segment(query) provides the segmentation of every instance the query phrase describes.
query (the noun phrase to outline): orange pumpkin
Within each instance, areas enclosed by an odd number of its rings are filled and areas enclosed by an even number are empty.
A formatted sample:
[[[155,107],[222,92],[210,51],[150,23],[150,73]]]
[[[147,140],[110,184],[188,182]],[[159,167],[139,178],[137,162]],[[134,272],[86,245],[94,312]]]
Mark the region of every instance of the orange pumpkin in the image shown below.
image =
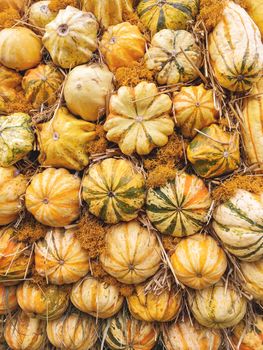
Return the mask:
[[[16,287],[14,286],[5,287],[7,286],[0,285],[0,315],[7,314],[13,311],[17,308],[18,304],[16,294]]]
[[[28,0],[1,0],[0,7],[0,11],[4,10],[5,9],[14,9],[22,13],[26,8],[26,6],[28,2]]]
[[[257,316],[255,320],[251,326],[247,327],[245,322],[241,322],[235,327],[233,331],[233,335],[231,339],[233,343],[235,347],[236,346],[235,350],[262,350],[263,348],[263,318],[259,316]]]
[[[13,70],[0,65],[0,88],[9,89],[14,89],[20,85],[22,81],[22,76],[18,73]]]

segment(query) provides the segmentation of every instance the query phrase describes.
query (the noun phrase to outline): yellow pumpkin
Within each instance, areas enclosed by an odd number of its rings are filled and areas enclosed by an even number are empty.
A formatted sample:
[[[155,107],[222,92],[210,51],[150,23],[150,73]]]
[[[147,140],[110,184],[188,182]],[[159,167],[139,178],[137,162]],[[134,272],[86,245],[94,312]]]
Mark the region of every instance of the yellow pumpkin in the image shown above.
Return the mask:
[[[250,262],[242,261],[240,264],[240,266],[242,274],[241,278],[243,282],[242,286],[248,293],[252,295],[253,298],[259,301],[263,301],[263,260],[261,257],[261,259],[254,262]]]
[[[100,260],[105,271],[107,272],[121,282],[128,284],[137,284],[144,281],[155,273],[159,268],[161,260],[161,253],[159,245],[153,232],[149,232],[146,228],[142,227],[137,221],[132,221],[128,223],[123,223],[109,227],[105,237],[105,251],[100,256]]]
[[[104,64],[92,63],[93,64],[79,66],[70,71],[67,77],[64,88],[64,97],[68,108],[73,114],[77,115],[86,120],[91,121],[97,121],[99,117],[105,113],[107,99],[110,95],[114,88],[113,84],[114,76]]]
[[[241,322],[234,328],[232,338],[231,336],[232,343],[233,341],[234,346],[237,346],[236,350],[263,350],[263,321],[262,317],[258,316],[257,316],[253,324],[248,327],[246,323],[245,322]]]
[[[170,97],[166,94],[159,94],[157,87],[155,84],[144,81],[138,84],[135,88],[123,86],[115,94],[111,96],[109,108],[109,114],[103,127],[107,132],[106,136],[109,141],[117,143],[124,154],[129,155],[136,152],[140,155],[144,155],[148,154],[156,147],[164,146],[168,141],[168,136],[173,133],[174,123],[170,115],[172,104]]]
[[[0,11],[4,10],[5,9],[14,9],[22,13],[24,13],[24,12],[26,8],[27,3],[28,5],[28,0],[1,0],[0,7]]]
[[[17,308],[18,304],[16,294],[16,287],[14,286],[9,286],[0,285],[0,315],[8,314],[15,310]]]
[[[72,6],[67,6],[65,10],[60,10],[55,19],[46,25],[45,29],[45,33],[42,40],[44,45],[49,52],[54,63],[63,68],[72,68],[80,64],[88,62],[91,58],[93,53],[97,48],[97,38],[98,24],[95,17],[92,13],[83,12]]]
[[[61,168],[61,169],[48,168],[41,173],[34,175],[31,182],[26,191],[25,202],[27,210],[40,222],[45,225],[56,227],[62,227],[68,225],[78,218],[80,211],[79,195],[80,187],[80,179],[76,176],[71,174],[66,170]]]
[[[53,284],[58,285],[68,284],[76,282],[87,274],[89,270],[89,257],[85,249],[82,248],[79,242],[74,235],[74,231],[70,230],[56,229],[51,229],[46,235],[44,239],[39,240],[36,244],[35,249],[35,267],[38,274],[44,277],[46,277],[47,281]]]
[[[87,149],[88,142],[95,139],[96,135],[94,124],[78,119],[71,115],[66,108],[62,107],[57,110],[57,111],[53,118],[49,121],[45,123],[37,125],[37,132],[40,149],[39,162],[44,166],[64,167],[70,169],[81,170],[88,164],[89,160]]]
[[[263,37],[263,1],[261,0],[244,0],[244,5],[246,6],[246,10],[254,22],[255,22],[259,29],[262,37]]]
[[[20,86],[22,81],[22,77],[20,74],[13,70],[9,69],[4,66],[0,65],[0,88],[5,90],[11,88],[9,89],[14,89],[19,86]]]
[[[43,1],[38,1],[32,4],[29,9],[28,19],[29,23],[36,27],[40,29],[44,29],[46,25],[52,21],[57,15],[57,13],[56,12],[52,12],[49,8],[50,0],[45,0]]]
[[[197,234],[180,241],[176,247],[171,259],[172,266],[177,277],[180,282],[189,287],[195,289],[201,289],[206,288],[218,282],[224,273],[227,267],[227,259],[223,249],[219,247],[216,241],[212,237],[201,234]]]
[[[76,308],[95,317],[102,318],[107,318],[111,317],[115,314],[121,309],[124,299],[121,295],[118,286],[110,285],[104,282],[100,282],[98,279],[88,276],[82,280],[78,282],[73,286],[70,297],[71,301]]]
[[[134,65],[134,63],[143,57],[145,52],[146,41],[144,37],[137,26],[133,25],[128,22],[125,22],[109,27],[107,31],[103,35],[99,47],[102,54],[106,63],[111,71],[115,71],[118,67],[130,67]]]

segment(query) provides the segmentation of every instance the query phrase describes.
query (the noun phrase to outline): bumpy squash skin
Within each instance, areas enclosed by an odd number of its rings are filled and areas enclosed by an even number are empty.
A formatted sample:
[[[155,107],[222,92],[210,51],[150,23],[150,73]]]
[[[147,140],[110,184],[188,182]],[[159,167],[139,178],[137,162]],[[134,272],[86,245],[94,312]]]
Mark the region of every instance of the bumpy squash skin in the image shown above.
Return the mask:
[[[240,264],[240,266],[242,274],[241,279],[245,281],[242,285],[245,291],[251,295],[255,300],[262,301],[263,299],[263,260],[261,257],[261,259],[254,262],[250,262],[242,261]]]
[[[2,285],[0,285],[0,315],[2,315],[9,314],[17,308],[18,304],[16,294],[16,287],[14,286],[9,286],[9,287]],[[1,335],[0,338],[1,340]]]
[[[241,322],[234,328],[233,333],[231,340],[235,346],[239,346],[238,349],[241,350],[263,350],[263,322],[262,317],[258,316],[257,316],[255,321],[249,328],[245,328],[247,327],[245,323],[246,322]],[[240,339],[242,339],[241,343],[240,344]]]
[[[29,10],[29,15],[28,19],[29,23],[41,29],[44,29],[47,24],[54,20],[57,15],[57,13],[56,12],[52,12],[49,8],[50,0],[44,0],[42,1],[38,1],[32,4]]]

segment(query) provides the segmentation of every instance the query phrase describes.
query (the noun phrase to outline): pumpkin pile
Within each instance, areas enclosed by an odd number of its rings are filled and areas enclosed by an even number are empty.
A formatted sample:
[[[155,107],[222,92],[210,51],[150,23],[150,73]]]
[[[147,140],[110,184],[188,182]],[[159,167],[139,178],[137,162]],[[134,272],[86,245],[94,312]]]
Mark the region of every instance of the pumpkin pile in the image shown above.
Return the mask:
[[[263,350],[263,108],[263,0],[222,0],[0,0],[0,350],[90,350]]]

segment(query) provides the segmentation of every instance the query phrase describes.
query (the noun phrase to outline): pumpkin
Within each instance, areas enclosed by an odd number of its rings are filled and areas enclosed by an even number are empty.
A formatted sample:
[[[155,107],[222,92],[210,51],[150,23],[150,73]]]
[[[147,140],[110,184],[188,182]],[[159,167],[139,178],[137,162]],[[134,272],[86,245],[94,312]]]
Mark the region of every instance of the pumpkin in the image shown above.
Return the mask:
[[[226,328],[235,326],[243,319],[246,313],[247,302],[245,298],[240,294],[230,285],[225,286],[221,281],[216,284],[208,288],[197,290],[189,294],[188,300],[189,306],[196,320],[202,325],[209,328]]]
[[[141,226],[137,221],[130,221],[132,222],[118,224],[108,228],[105,238],[105,251],[100,256],[100,260],[105,271],[118,280],[123,283],[130,284],[137,284],[144,281],[155,273],[159,268],[161,260],[161,251],[154,233]]]
[[[106,107],[106,102],[111,93],[114,89],[113,82],[114,76],[104,64],[93,63],[89,65],[83,65],[76,67],[71,71],[69,73],[66,80],[64,90],[64,96],[68,109],[74,114],[78,115],[82,118],[89,121],[97,121],[99,117],[104,114]]]
[[[182,133],[185,137],[192,138],[198,133],[195,129],[200,130],[216,122],[218,111],[216,108],[213,95],[213,89],[208,89],[210,90],[205,89],[203,84],[196,86],[187,86],[182,88],[178,93],[174,93],[173,102],[173,109],[175,114],[176,124],[180,129]]]
[[[87,276],[82,280],[74,285],[72,289],[70,297],[71,301],[76,308],[95,317],[104,318],[108,318],[112,316],[118,312],[122,306],[124,299],[121,295],[118,287],[113,285],[107,284],[106,282],[102,282],[95,278],[91,276]]]
[[[194,169],[197,174],[198,175],[205,178],[211,178],[230,173],[239,167],[240,162],[239,141],[239,136],[237,132],[233,132],[235,133],[224,131],[219,125],[213,124],[208,127],[203,129],[201,134],[196,135],[187,148],[187,159],[191,162]]]
[[[49,8],[50,0],[45,0],[43,1],[38,1],[32,4],[30,8],[29,9],[29,15],[28,19],[29,23],[36,27],[40,29],[44,29],[47,24],[51,22],[55,18],[57,14],[56,12],[52,12]]]
[[[64,349],[88,350],[96,343],[98,336],[98,327],[96,324],[96,320],[87,315],[81,313],[73,312],[70,314],[66,314],[57,320],[50,321],[47,325],[47,333],[49,341],[57,348]]]
[[[262,244],[263,240],[263,226],[262,222],[263,212],[263,195],[256,195],[244,190],[239,189],[230,199],[220,205],[214,210],[212,226],[214,230],[228,251],[242,260],[249,261],[256,261],[263,257],[263,248]]]
[[[238,346],[238,347],[234,349],[243,350],[262,350],[263,348],[263,321],[262,317],[258,316],[256,316],[256,318],[252,326],[251,324],[248,328],[245,322],[241,322],[235,327],[233,331],[233,336],[231,337],[232,343],[233,341],[234,346]],[[240,338],[241,340],[242,338],[241,343],[240,342]]]
[[[4,66],[0,65],[0,86],[1,90],[12,89],[19,87],[22,81],[22,76],[18,73],[12,70],[7,68]]]
[[[39,108],[43,104],[50,106],[56,102],[57,96],[58,91],[63,81],[63,75],[55,68],[51,65],[41,64],[39,66],[33,69],[27,71],[22,81],[22,86],[25,92],[25,96],[28,101],[31,102],[34,108]]]
[[[29,29],[24,27],[16,26],[18,27],[6,28],[0,31],[0,63],[9,68],[22,71],[28,69],[32,68],[39,64],[41,60],[41,41],[35,33]]]
[[[137,217],[139,211],[144,204],[145,196],[145,181],[143,175],[134,168],[131,162],[127,160],[121,159],[108,158],[99,163],[97,163],[90,167],[82,182],[83,190],[83,199],[87,202],[89,211],[94,215],[100,218],[105,222],[114,224],[120,221],[129,221]]]
[[[137,8],[138,15],[143,24],[151,31],[152,35],[161,30],[167,28],[176,30],[181,29],[185,29],[190,21],[193,21],[198,12],[198,0],[160,0],[162,1],[154,0],[141,0]]]
[[[263,4],[262,0],[245,0],[244,3],[245,7],[246,5],[246,10],[251,18],[255,22],[259,29],[262,37],[263,37]]]
[[[1,192],[0,199],[0,225],[5,225],[10,223],[17,219],[22,208],[22,197],[26,191],[27,181],[24,175],[20,174],[15,167],[12,166],[7,168],[0,167],[0,194]]]
[[[15,310],[17,308],[18,304],[16,294],[16,287],[14,286],[5,287],[7,286],[0,285],[0,315],[8,314]]]
[[[46,338],[46,332],[45,328],[46,326],[45,322],[36,318],[32,318],[28,317],[25,313],[20,311],[12,317],[7,319],[4,333],[5,339],[10,348],[14,350],[38,350],[42,348],[45,342]]]
[[[190,288],[197,289],[201,289],[209,287],[218,282],[224,273],[227,267],[227,259],[224,251],[220,248],[215,240],[210,236],[206,236],[201,234],[197,234],[180,241],[176,247],[174,252],[171,257],[171,262],[175,273],[179,281]]]
[[[230,0],[223,12],[222,17],[212,32],[209,36],[209,49],[210,60],[214,74],[220,85],[229,90],[234,91],[240,91],[249,90],[255,82],[259,81],[262,70],[263,62],[263,46],[261,42],[261,36],[258,28],[244,9]]]
[[[151,188],[148,190],[146,202],[146,212],[148,217],[151,222],[161,233],[174,236],[181,237],[194,234],[201,230],[202,226],[206,223],[208,216],[208,212],[212,202],[210,196],[209,192],[204,182],[195,175],[189,175],[185,173],[178,173],[174,180],[169,181],[163,186],[159,188]]]
[[[133,66],[135,62],[144,57],[146,42],[144,37],[137,26],[133,25],[128,22],[124,22],[113,26],[110,26],[106,32],[102,36],[99,47],[102,54],[106,63],[111,71],[115,71],[118,67],[129,67]]]
[[[96,137],[95,126],[94,124],[78,119],[71,115],[67,109],[61,106],[57,111],[53,118],[50,121],[37,125],[37,130],[38,140],[40,147],[40,154],[38,160],[44,166],[64,167],[70,169],[81,170],[88,164],[89,160],[87,152],[87,144]]]
[[[169,324],[165,324],[162,329],[163,340],[166,350],[218,350],[220,346],[222,339],[219,331],[214,329],[208,329],[203,327],[196,322],[190,321],[191,320],[185,316],[184,320],[179,321],[175,321]]]
[[[34,175],[31,182],[26,191],[25,202],[27,210],[36,218],[36,220],[45,225],[56,227],[62,227],[68,225],[73,221],[77,219],[80,213],[79,193],[80,187],[80,179],[76,176],[71,174],[65,169],[60,169],[48,168],[41,173]]]
[[[184,30],[180,30],[176,31],[168,29],[164,29],[154,35],[151,42],[151,46],[147,51],[145,55],[145,60],[147,68],[156,72],[156,79],[159,85],[167,85],[176,84],[180,82],[187,82],[193,80],[198,77],[197,70],[193,66],[200,68],[202,63],[201,50],[195,42],[194,35]],[[192,64],[188,61],[192,61]]]
[[[140,155],[144,155],[148,154],[156,147],[164,146],[168,142],[168,138],[173,132],[174,123],[170,115],[172,103],[170,97],[165,94],[159,94],[157,87],[155,84],[144,81],[137,84],[135,88],[123,86],[118,89],[117,93],[111,96],[109,108],[109,114],[103,127],[107,132],[106,136],[109,141],[117,143],[124,154],[129,155],[136,152]]]
[[[74,283],[87,274],[89,270],[89,257],[85,249],[82,248],[78,240],[75,238],[73,230],[51,229],[46,235],[44,239],[39,240],[36,244],[35,249],[35,267],[38,274],[46,278],[48,282],[58,285]]]
[[[26,7],[28,1],[26,0],[1,0],[0,9],[0,11],[3,11],[5,9],[13,9],[19,11],[21,13],[23,13]]]
[[[25,281],[25,282],[19,285],[17,291],[17,300],[20,307],[28,316],[50,321],[51,320],[59,318],[66,310],[68,306],[69,302],[69,294],[67,289],[62,287],[62,288],[55,285],[48,285],[40,286],[29,281]]]
[[[246,292],[248,292],[255,300],[262,301],[263,299],[263,259],[254,262],[250,262],[242,261],[240,265],[241,270],[242,274],[242,285]]]
[[[60,10],[56,18],[45,26],[45,33],[42,40],[44,45],[49,52],[54,63],[63,68],[72,68],[80,64],[88,62],[91,58],[93,53],[97,48],[97,38],[98,24],[95,17],[92,13],[83,12],[71,6],[67,6],[65,10]]]
[[[1,116],[0,119],[0,166],[4,167],[8,167],[13,164],[25,157],[33,148],[34,139],[34,135],[33,131],[31,127],[31,120],[30,116],[24,113],[14,113],[8,116]]]

